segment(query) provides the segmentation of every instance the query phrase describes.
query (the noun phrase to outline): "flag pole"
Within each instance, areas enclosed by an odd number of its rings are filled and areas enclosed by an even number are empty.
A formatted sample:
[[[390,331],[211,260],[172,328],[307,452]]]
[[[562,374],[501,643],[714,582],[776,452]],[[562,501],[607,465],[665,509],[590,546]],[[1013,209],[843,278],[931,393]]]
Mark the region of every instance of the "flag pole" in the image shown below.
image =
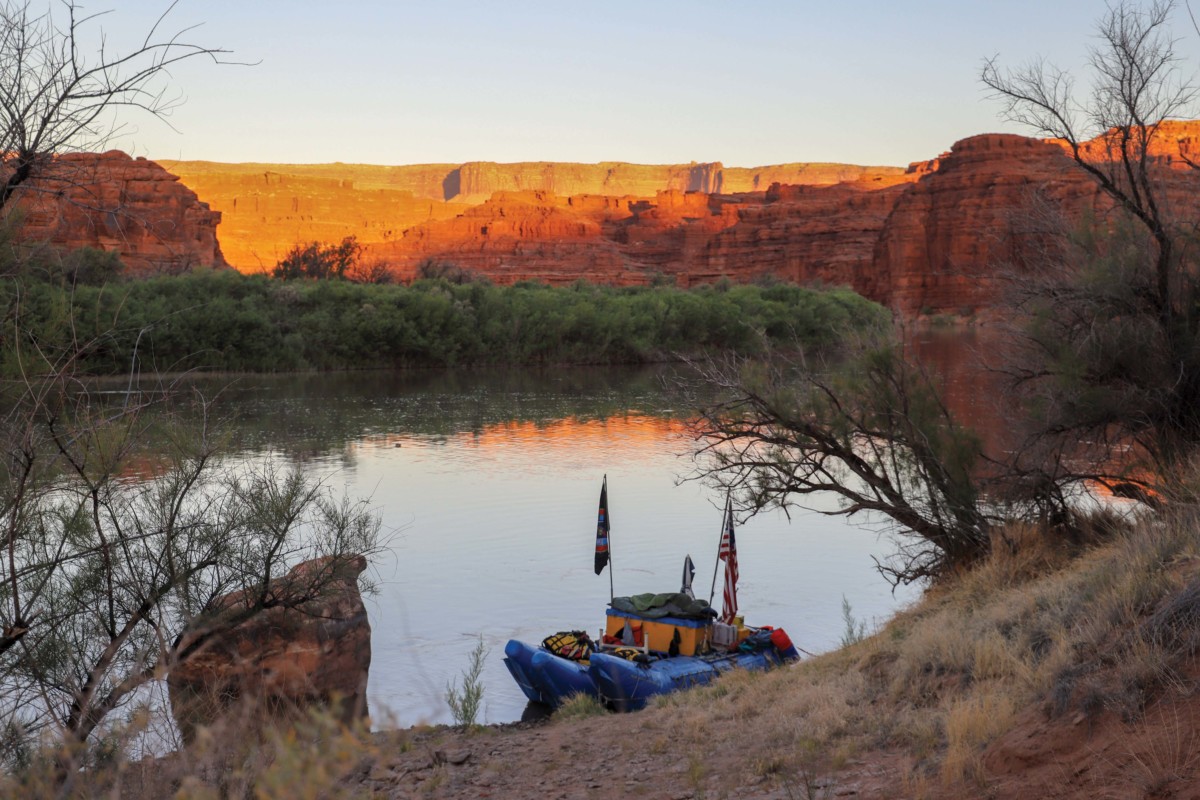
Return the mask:
[[[717,572],[720,562],[721,541],[724,534],[725,525],[730,512],[731,494],[731,490],[727,494],[725,509],[721,521],[721,529],[718,538],[718,546],[717,557],[714,566],[712,585],[710,592],[709,606],[711,607],[715,596],[715,585]]]
[[[608,536],[609,542],[608,547],[609,563],[608,565],[610,577],[610,606],[615,598],[613,579],[614,566],[612,558],[611,533],[611,514],[610,509],[606,506],[605,512],[608,529]],[[606,495],[607,481],[607,477],[604,473],[603,484]]]

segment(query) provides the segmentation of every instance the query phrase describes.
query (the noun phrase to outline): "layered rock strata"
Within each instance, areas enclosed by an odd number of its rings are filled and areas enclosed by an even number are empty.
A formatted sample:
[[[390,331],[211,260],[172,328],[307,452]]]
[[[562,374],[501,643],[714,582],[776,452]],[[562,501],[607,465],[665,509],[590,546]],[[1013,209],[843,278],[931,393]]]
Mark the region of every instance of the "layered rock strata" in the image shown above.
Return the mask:
[[[501,194],[570,197],[604,197],[613,202],[655,199],[659,192],[741,193],[766,191],[772,184],[832,185],[843,181],[892,182],[905,179],[903,168],[801,163],[751,168],[725,167],[718,162],[680,165],[642,165],[614,162],[587,164],[537,162],[506,164],[479,162],[388,167],[350,164],[305,165],[221,164],[210,162],[163,162],[222,214],[221,241],[228,261],[243,272],[270,270],[294,245],[311,241],[334,242],[353,235],[363,244],[384,245],[398,240],[407,229],[453,219]]]
[[[264,166],[259,170],[239,169],[221,170],[222,165],[192,164],[183,167],[171,163],[172,170],[179,170],[190,187],[220,210],[222,217],[220,233],[223,250],[228,261],[243,272],[270,271],[294,245],[314,241],[334,243],[352,235],[364,243],[386,243],[416,224],[452,218],[470,208],[465,204],[440,202],[409,190],[386,186],[387,174],[373,176],[377,181],[361,183],[357,178],[361,173],[349,165],[343,175],[280,172],[281,167]]]
[[[235,266],[248,271],[269,268],[294,244],[315,240],[333,243],[351,234],[366,246],[366,258],[385,263],[397,279],[408,280],[420,274],[423,265],[452,265],[502,283],[531,279],[562,285],[580,279],[623,285],[669,280],[684,286],[726,277],[741,282],[765,277],[846,285],[904,314],[977,313],[996,305],[1006,285],[1037,269],[1048,236],[1089,217],[1104,226],[1113,204],[1058,143],[987,133],[958,142],[947,153],[902,169],[802,163],[744,169],[713,163],[658,166],[626,164],[473,163],[406,167],[222,165],[180,161],[174,168],[223,214],[221,239]],[[1200,163],[1200,123],[1164,123],[1151,157],[1174,214],[1200,217],[1200,173],[1187,163]],[[1083,147],[1086,157],[1103,161],[1112,141],[1102,138]]]
[[[59,157],[20,187],[4,214],[19,219],[18,240],[28,245],[48,245],[64,249],[90,247],[118,253],[131,275],[146,275],[228,267],[215,234],[222,215],[197,198],[196,193],[156,163],[115,151],[98,154],[67,154]]]
[[[996,306],[1009,291],[1046,266],[1044,255],[1084,220],[1100,228],[1112,228],[1114,203],[1095,179],[1073,161],[1061,142],[1037,140],[1014,135],[987,134],[964,139],[936,159],[909,168],[921,177],[900,195],[879,237],[867,281],[852,284],[862,293],[889,305],[904,316],[947,313],[974,314]],[[1200,122],[1164,124],[1150,155],[1151,171],[1166,215],[1185,222],[1200,219],[1200,172],[1187,163],[1200,161]],[[1108,160],[1111,151],[1101,138],[1085,144],[1081,152],[1104,170],[1120,168]]]
[[[877,239],[868,276],[855,287],[868,296],[883,300],[906,317],[927,313],[972,314],[995,303],[1008,282],[1034,266],[1032,259],[1037,243],[1033,232],[1045,229],[1037,218],[1040,209],[1046,212],[1064,210],[1076,217],[1095,208],[1102,196],[1097,185],[1054,144],[1014,135],[987,134],[960,141],[931,166],[921,165],[922,178],[900,195]]]
[[[651,198],[591,196],[562,197],[541,192],[501,193],[456,218],[414,226],[394,241],[368,247],[368,257],[386,262],[400,280],[414,278],[423,263],[449,263],[503,283],[532,279],[560,285],[583,279],[626,285],[645,284],[666,278],[682,286],[726,277],[741,281],[767,277],[803,282],[816,281],[855,285],[865,281],[876,240],[904,183],[888,181],[816,187],[774,186],[767,192],[736,194],[664,191]]]

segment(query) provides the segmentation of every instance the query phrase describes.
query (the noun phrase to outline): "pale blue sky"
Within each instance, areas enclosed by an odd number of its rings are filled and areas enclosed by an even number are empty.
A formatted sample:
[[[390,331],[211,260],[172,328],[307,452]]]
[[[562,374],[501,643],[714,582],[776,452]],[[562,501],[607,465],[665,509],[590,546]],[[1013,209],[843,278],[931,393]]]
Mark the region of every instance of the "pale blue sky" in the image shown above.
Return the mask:
[[[191,63],[173,75],[187,101],[171,117],[177,132],[145,118],[122,145],[141,156],[230,161],[404,163],[532,160],[664,163],[719,160],[727,165],[750,166],[793,161],[832,161],[900,165],[937,155],[960,137],[1007,129],[977,78],[982,60],[995,53],[1014,66],[1040,53],[1067,67],[1080,67],[1104,0],[1009,0],[1005,2],[862,0],[858,2],[613,1],[605,3],[342,0],[182,0],[172,17],[178,26],[203,22],[194,39],[233,50],[235,59],[261,62],[251,67]],[[92,8],[116,7],[105,23],[112,33],[141,26],[167,4],[159,0],[89,0]],[[1187,56],[1200,50],[1184,9],[1174,26]]]

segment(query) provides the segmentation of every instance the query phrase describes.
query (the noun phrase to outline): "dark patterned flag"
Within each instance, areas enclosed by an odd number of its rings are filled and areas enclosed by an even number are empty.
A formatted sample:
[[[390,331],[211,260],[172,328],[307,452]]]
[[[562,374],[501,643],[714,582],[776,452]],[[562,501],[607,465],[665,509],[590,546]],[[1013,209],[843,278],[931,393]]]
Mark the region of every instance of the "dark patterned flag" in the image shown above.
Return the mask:
[[[718,559],[725,562],[725,575],[723,595],[723,604],[721,620],[727,624],[732,624],[738,612],[738,608],[736,592],[738,577],[738,568],[733,515],[731,500],[727,498],[724,526],[722,532]]]
[[[600,575],[609,561],[610,555],[609,537],[610,527],[610,520],[607,507],[607,485],[605,476],[600,496],[596,537],[594,570],[596,575]]]

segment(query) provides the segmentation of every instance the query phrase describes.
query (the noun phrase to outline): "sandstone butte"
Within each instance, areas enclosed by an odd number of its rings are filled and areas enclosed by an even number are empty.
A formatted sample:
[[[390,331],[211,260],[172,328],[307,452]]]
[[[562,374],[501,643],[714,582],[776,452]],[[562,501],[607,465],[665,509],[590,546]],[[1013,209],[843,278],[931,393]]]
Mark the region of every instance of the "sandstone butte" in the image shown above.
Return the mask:
[[[48,243],[67,248],[89,247],[117,252],[134,275],[174,273],[190,269],[227,268],[216,236],[221,214],[198,199],[195,193],[156,163],[142,158],[135,159],[118,150],[97,154],[68,154],[59,157],[35,180],[23,185],[5,216],[13,213],[20,222],[17,239],[28,244]]]
[[[846,285],[909,316],[925,313],[974,314],[992,307],[1007,282],[1031,269],[1045,240],[1048,202],[1069,221],[1087,214],[1101,220],[1112,205],[1058,143],[1005,134],[986,134],[962,140],[937,158],[903,168],[801,163],[752,168],[725,167],[719,163],[668,165],[532,163],[502,164],[482,162],[387,167],[349,164],[291,165],[164,162],[166,168],[118,154],[73,158],[95,160],[96,185],[84,189],[104,202],[80,202],[74,195],[56,205],[46,193],[34,196],[26,228],[62,244],[115,248],[139,272],[161,270],[167,265],[233,266],[247,273],[270,269],[294,244],[357,237],[368,260],[384,262],[398,280],[412,279],[426,263],[451,264],[503,284],[528,279],[563,285],[581,279],[620,285],[645,284],[666,278],[683,287],[722,278],[748,282],[762,277]],[[1165,123],[1153,156],[1177,214],[1200,217],[1200,174],[1186,163],[1200,160],[1200,122]],[[1106,143],[1101,138],[1084,146],[1089,158],[1103,159]]]

